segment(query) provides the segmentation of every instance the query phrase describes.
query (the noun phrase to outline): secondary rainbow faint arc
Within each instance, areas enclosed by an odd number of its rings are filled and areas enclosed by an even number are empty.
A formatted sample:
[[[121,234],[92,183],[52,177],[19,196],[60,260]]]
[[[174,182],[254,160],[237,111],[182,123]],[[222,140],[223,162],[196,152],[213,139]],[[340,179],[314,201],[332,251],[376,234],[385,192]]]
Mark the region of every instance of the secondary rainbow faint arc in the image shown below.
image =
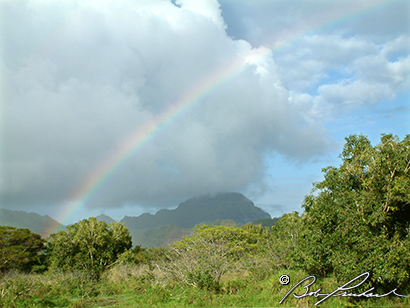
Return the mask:
[[[67,202],[65,206],[56,219],[66,225],[72,217],[77,213],[117,170],[156,135],[176,119],[182,115],[187,110],[201,101],[208,95],[239,74],[247,67],[248,62],[245,55],[241,55],[235,61],[211,75],[185,94],[180,100],[143,126],[132,133],[115,152],[98,165],[88,177],[82,186],[71,197],[72,202]],[[336,24],[361,12],[365,13],[369,10],[387,5],[390,1],[384,1],[357,11],[351,12],[335,21],[327,22],[320,27],[312,27],[308,30],[304,29],[299,29],[295,32],[290,34],[288,38],[278,44],[272,44],[273,49],[263,48],[256,50],[254,49],[249,52],[248,56],[252,56],[252,52],[260,56],[264,56],[273,51],[277,51],[290,45],[308,33],[319,30],[332,24]]]

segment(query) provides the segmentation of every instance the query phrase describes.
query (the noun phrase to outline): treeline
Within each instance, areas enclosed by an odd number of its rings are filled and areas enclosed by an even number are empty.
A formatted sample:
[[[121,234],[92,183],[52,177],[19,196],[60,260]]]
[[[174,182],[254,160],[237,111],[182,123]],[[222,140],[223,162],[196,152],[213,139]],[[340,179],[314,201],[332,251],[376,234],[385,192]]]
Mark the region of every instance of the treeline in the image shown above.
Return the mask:
[[[230,294],[239,288],[244,281],[264,281],[280,270],[302,270],[311,275],[322,277],[334,277],[337,281],[346,282],[364,272],[370,272],[370,278],[358,290],[366,290],[371,286],[376,288],[372,292],[381,294],[396,288],[404,295],[410,292],[410,135],[401,140],[391,135],[382,135],[380,144],[373,147],[368,139],[362,135],[348,136],[341,156],[342,164],[338,167],[323,168],[324,180],[313,185],[312,193],[305,197],[302,216],[296,212],[284,215],[271,227],[248,224],[240,227],[236,226],[201,225],[196,227],[191,235],[166,247],[145,249],[139,246],[132,248],[130,232],[123,224],[99,222],[94,218],[85,220],[51,236],[46,241],[26,230],[4,227],[0,229],[1,260],[0,268],[2,272],[15,268],[24,271],[81,271],[96,281],[103,279],[108,271],[130,267],[139,268],[137,277],[141,281],[165,288],[179,287],[183,289],[192,288],[209,292]]]

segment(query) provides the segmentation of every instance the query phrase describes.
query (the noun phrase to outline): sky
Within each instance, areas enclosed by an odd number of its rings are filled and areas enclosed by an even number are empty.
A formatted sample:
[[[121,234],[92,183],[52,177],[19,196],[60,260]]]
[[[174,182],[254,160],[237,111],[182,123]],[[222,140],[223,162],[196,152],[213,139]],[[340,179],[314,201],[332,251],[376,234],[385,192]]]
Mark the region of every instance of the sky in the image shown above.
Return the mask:
[[[153,213],[162,208],[173,208],[190,197],[229,191],[241,192],[274,218],[293,211],[302,212],[303,197],[310,193],[313,182],[322,180],[321,168],[340,165],[340,155],[346,137],[352,134],[365,134],[376,146],[382,133],[392,133],[402,140],[410,131],[410,1],[398,0],[258,0],[108,0],[102,1],[1,0],[0,5],[0,207],[49,215],[65,224],[103,213],[119,220],[125,216],[137,216],[145,212]]]

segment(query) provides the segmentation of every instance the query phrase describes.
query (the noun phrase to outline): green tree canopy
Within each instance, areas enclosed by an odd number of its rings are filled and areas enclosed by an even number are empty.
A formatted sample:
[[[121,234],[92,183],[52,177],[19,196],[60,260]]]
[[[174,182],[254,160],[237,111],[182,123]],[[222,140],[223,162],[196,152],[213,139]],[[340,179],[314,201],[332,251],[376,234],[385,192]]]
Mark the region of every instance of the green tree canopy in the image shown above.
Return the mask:
[[[79,270],[87,270],[98,275],[108,266],[115,262],[120,254],[132,247],[131,237],[128,229],[121,223],[111,223],[108,225],[103,221],[99,222],[96,218],[92,218],[83,220],[76,224],[68,226],[67,230],[50,235],[48,248],[50,257],[51,268],[60,268],[64,270],[78,269]]]
[[[44,261],[44,257],[43,253],[45,249],[44,243],[45,241],[40,235],[33,233],[28,229],[18,229],[14,227],[4,226],[0,226],[0,271],[3,272],[10,269],[17,269],[23,271],[29,271],[40,267]]]
[[[174,243],[166,254],[166,259],[160,268],[175,281],[203,288],[214,289],[218,289],[220,280],[223,275],[238,268],[243,265],[244,259],[251,254],[255,255],[258,252],[264,247],[260,244],[270,237],[269,228],[248,224],[240,228],[221,226],[197,225],[191,237],[186,237],[182,240]]]
[[[300,255],[304,259],[304,268],[311,273],[322,274],[333,272],[342,280],[350,279],[368,270],[372,275],[371,282],[381,287],[408,287],[410,283],[410,138],[409,134],[401,141],[394,135],[382,135],[380,144],[373,147],[368,139],[362,135],[352,135],[346,138],[346,143],[340,156],[342,163],[339,168],[331,167],[323,168],[324,180],[315,184],[311,195],[306,196],[303,206],[305,210],[301,218],[302,228],[299,241]]]
[[[272,228],[272,233],[269,241],[267,250],[270,256],[278,267],[284,267],[286,268],[297,267],[300,262],[299,253],[297,249],[300,233],[300,218],[298,212],[292,212],[294,213],[285,214],[281,217],[280,217]]]

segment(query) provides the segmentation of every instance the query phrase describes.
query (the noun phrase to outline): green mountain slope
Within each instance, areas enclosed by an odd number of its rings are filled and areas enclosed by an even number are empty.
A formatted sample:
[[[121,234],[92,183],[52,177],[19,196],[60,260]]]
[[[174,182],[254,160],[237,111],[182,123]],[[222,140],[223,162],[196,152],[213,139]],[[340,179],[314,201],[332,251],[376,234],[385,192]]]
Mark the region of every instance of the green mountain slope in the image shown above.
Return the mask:
[[[263,224],[270,223],[271,219],[270,215],[254,205],[252,201],[239,193],[223,193],[213,196],[207,196],[195,197],[181,203],[177,208],[172,210],[164,209],[159,211],[154,215],[145,213],[137,217],[131,217],[125,216],[122,220],[129,229],[133,240],[133,245],[140,245],[144,247],[155,247],[164,246],[180,239],[191,232],[193,227],[198,224],[205,223],[217,225],[231,225],[229,226],[241,225],[258,220],[263,220],[257,222]],[[0,225],[5,225],[20,228],[27,228],[34,232],[46,237],[50,234],[66,229],[66,227],[48,216],[44,216],[34,213],[29,213],[22,211],[16,211],[0,209]],[[96,217],[98,221],[104,221],[108,224],[116,221],[110,217],[103,214]]]
[[[47,215],[43,216],[36,213],[29,213],[22,211],[16,211],[5,209],[0,209],[0,225],[10,226],[20,228],[25,228],[29,229],[33,232],[39,234],[44,238],[51,234],[65,229],[66,227],[53,219]]]
[[[181,228],[173,225],[165,225],[154,228],[146,229],[136,229],[130,230],[133,240],[134,245],[139,245],[146,248],[153,247],[164,247],[176,241],[182,240],[185,235],[190,236],[194,229]],[[243,225],[230,219],[221,220],[219,219],[209,224],[209,225],[216,226],[240,227]]]
[[[165,209],[158,211],[155,215],[145,213],[137,217],[131,217],[125,216],[122,220],[129,229],[148,229],[166,225],[173,225],[178,227],[187,229],[192,228],[196,225],[202,223],[210,223],[219,220],[224,220],[229,219],[242,224],[248,223],[258,219],[267,218],[271,218],[270,215],[254,205],[252,201],[239,193],[223,193],[213,196],[204,196],[191,198],[180,204],[177,208],[172,210]]]
[[[180,228],[176,226],[170,225],[160,226],[155,228],[151,228],[144,231],[139,238],[137,243],[137,239],[135,239],[135,244],[140,245],[143,247],[163,247],[174,242],[182,239],[184,235],[190,235],[193,231],[190,229],[186,229]],[[139,231],[138,229],[134,231]],[[134,237],[133,242],[134,244]]]

